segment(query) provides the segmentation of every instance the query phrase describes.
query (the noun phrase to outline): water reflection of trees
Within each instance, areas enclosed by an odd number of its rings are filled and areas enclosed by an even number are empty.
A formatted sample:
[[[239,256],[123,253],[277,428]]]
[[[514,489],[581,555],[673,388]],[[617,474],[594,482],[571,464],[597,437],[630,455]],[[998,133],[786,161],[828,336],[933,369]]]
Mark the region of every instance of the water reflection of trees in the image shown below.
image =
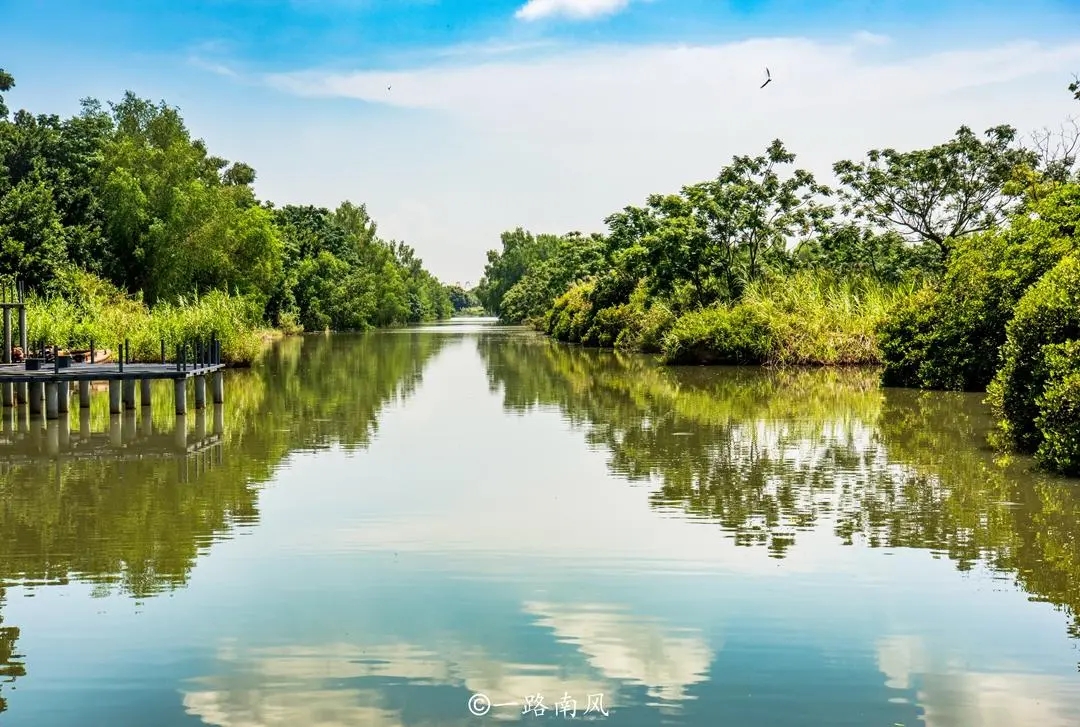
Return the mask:
[[[277,344],[258,368],[230,373],[227,379],[222,444],[214,466],[179,467],[180,458],[110,458],[69,460],[41,458],[2,467],[0,480],[0,609],[3,603],[3,586],[15,583],[64,583],[75,580],[94,584],[96,594],[118,591],[140,599],[184,585],[197,557],[215,541],[229,536],[238,526],[251,525],[258,519],[257,492],[290,452],[337,445],[349,449],[366,447],[377,432],[377,417],[388,403],[413,393],[426,363],[451,338],[403,332],[358,336],[290,338]],[[17,628],[5,626],[0,613],[0,684],[23,674],[23,665],[16,653]],[[168,382],[153,390],[154,427],[168,432],[176,425]],[[91,431],[107,431],[110,423],[106,397],[96,396],[91,405]],[[72,429],[80,426],[80,411],[71,411]]]
[[[984,438],[991,424],[977,396],[879,389],[873,371],[662,368],[647,358],[553,344],[537,337],[517,340],[478,340],[493,390],[502,388],[506,408],[517,410],[554,405],[585,432],[589,443],[610,452],[609,469],[631,480],[655,480],[652,506],[715,521],[740,545],[765,545],[776,558],[797,545],[800,531],[828,528],[845,544],[928,549],[945,554],[964,570],[980,561],[1009,574],[1035,599],[1050,602],[1070,614],[1070,634],[1080,638],[1080,484],[1032,472],[1027,462],[997,463]]]

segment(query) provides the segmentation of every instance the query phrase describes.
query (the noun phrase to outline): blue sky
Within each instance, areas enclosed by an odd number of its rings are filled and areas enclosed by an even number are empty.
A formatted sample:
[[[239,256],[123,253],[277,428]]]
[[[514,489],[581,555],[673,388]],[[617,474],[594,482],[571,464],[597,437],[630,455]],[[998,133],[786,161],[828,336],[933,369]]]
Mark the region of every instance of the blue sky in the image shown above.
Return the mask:
[[[526,0],[314,0],[68,1],[0,0],[0,64],[18,79],[10,104],[39,111],[70,113],[84,95],[115,99],[126,89],[180,106],[191,128],[219,155],[247,161],[259,172],[257,191],[274,201],[334,205],[343,198],[367,202],[385,236],[407,240],[444,279],[476,282],[501,229],[521,225],[538,230],[600,229],[604,215],[645,196],[713,175],[732,154],[753,153],[779,135],[813,171],[826,174],[831,161],[878,145],[915,146],[942,141],[962,122],[979,128],[1007,121],[1025,129],[1056,124],[1075,106],[1063,89],[1080,67],[1080,6],[1071,0],[946,2],[639,0],[532,0],[532,12],[522,11]],[[767,64],[777,81],[757,93]],[[577,6],[579,13],[542,12]]]

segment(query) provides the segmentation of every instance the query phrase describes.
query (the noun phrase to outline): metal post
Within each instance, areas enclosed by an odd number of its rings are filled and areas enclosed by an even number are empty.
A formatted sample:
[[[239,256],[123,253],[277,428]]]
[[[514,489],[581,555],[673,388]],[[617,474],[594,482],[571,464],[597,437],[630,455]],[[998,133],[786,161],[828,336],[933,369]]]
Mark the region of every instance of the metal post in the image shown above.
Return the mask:
[[[91,336],[90,341],[90,346],[89,361],[92,365],[95,361],[95,343],[93,338]]]
[[[224,375],[222,371],[218,370],[213,373],[212,388],[213,404],[223,404],[224,396]]]
[[[136,409],[136,380],[132,378],[123,379],[122,385],[124,409],[130,411]]]
[[[206,377],[203,375],[195,375],[194,380],[195,404],[196,410],[201,410],[205,407],[206,393]]]
[[[53,347],[54,367],[54,373],[59,373],[59,363],[58,346],[54,345]]]
[[[88,410],[90,406],[91,396],[91,390],[90,386],[91,382],[88,380],[79,380],[79,403],[80,409]]]
[[[29,412],[31,416],[40,415],[42,411],[43,381],[31,381],[29,384],[29,394],[28,398]]]
[[[118,359],[119,365],[119,371],[123,373],[124,367],[124,345],[121,341]]]
[[[129,339],[124,339],[124,357],[125,363],[131,363],[130,352],[130,343]]]
[[[166,362],[166,348],[165,339],[163,338],[161,339],[160,352],[161,363],[163,366]]]
[[[140,393],[141,403],[143,407],[151,407],[152,393],[151,379],[147,378],[140,379]]]
[[[200,339],[196,338],[194,342],[194,368],[198,369],[200,367],[202,359],[202,343]]]
[[[18,285],[19,287],[19,301],[20,305],[19,310],[20,344],[24,357],[28,355],[28,335],[23,286],[21,280]]]
[[[69,412],[70,392],[70,383],[66,381],[57,382],[57,410],[60,415],[65,415]]]
[[[176,349],[176,358],[175,363],[176,367],[176,371],[181,371],[181,352],[180,354],[181,349],[179,344],[177,344]]]
[[[5,288],[5,303],[3,311],[3,344],[4,348],[3,355],[3,363],[10,363],[13,361],[12,338],[12,331],[11,310],[6,303],[7,293]]]
[[[45,410],[46,419],[50,420],[54,420],[58,418],[58,392],[59,384],[54,381],[50,381],[45,384]]]
[[[111,415],[118,415],[122,412],[121,403],[121,380],[117,379],[109,379],[109,409]]]
[[[175,397],[175,413],[178,415],[185,415],[187,410],[186,393],[186,379],[182,378],[177,378],[174,383]]]

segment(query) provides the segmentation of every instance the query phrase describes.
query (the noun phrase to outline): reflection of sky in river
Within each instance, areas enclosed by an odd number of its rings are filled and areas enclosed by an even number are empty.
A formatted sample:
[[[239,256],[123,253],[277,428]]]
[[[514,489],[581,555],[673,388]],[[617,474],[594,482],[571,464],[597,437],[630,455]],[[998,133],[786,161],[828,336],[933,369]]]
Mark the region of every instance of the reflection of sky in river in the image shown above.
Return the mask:
[[[1080,681],[1075,673],[1076,651],[1062,639],[1062,616],[985,571],[958,574],[954,564],[927,551],[843,548],[828,524],[800,534],[784,560],[769,559],[767,549],[736,547],[718,528],[649,509],[646,490],[610,475],[604,452],[590,451],[556,411],[506,416],[498,393],[491,394],[474,347],[466,341],[433,361],[415,398],[386,411],[371,449],[349,457],[337,450],[297,456],[260,495],[260,524],[234,539],[218,543],[197,563],[187,588],[137,604],[123,597],[87,598],[85,586],[39,588],[28,600],[9,590],[4,620],[21,625],[20,651],[31,656],[10,724],[142,724],[181,725],[256,726],[469,724],[468,694],[482,690],[498,703],[540,692],[550,704],[569,691],[582,709],[587,693],[603,692],[612,724],[915,725],[922,713],[928,725],[1067,725],[1080,717]],[[515,708],[495,708],[489,718],[523,719]]]

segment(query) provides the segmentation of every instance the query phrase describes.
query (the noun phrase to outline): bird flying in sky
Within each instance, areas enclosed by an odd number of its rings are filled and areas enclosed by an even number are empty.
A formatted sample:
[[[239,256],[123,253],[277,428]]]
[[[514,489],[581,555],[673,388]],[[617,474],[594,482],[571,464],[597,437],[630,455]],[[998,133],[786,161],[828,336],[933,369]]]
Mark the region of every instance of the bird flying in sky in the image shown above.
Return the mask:
[[[768,68],[766,66],[766,72],[767,80],[758,88],[763,88],[771,82],[771,75]]]

